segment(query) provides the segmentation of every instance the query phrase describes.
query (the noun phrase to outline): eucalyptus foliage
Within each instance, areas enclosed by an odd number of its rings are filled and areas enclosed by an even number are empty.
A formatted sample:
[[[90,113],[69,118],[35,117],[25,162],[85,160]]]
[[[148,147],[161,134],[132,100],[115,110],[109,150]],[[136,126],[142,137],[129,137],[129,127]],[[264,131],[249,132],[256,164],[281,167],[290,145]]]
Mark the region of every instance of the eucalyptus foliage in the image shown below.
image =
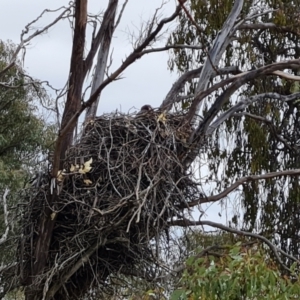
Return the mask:
[[[178,1],[173,13],[164,19],[160,17],[158,8],[151,19],[142,26],[132,51],[111,74],[103,74],[111,66],[107,59],[114,30],[118,25],[128,1],[110,0],[104,14],[97,15],[88,13],[88,0],[76,0],[61,8],[62,12],[54,21],[30,35],[33,26],[47,10],[28,25],[21,35],[21,41],[13,58],[2,58],[5,64],[11,65],[2,80],[4,108],[8,107],[6,126],[1,138],[3,166],[10,168],[3,173],[21,172],[21,178],[28,164],[32,171],[31,162],[47,148],[47,139],[40,141],[45,131],[43,121],[34,114],[38,106],[34,99],[41,91],[35,83],[28,84],[28,78],[14,59],[32,38],[46,31],[60,20],[67,19],[72,21],[73,42],[66,88],[60,94],[53,109],[59,117],[58,104],[65,104],[49,167],[50,171],[44,176],[45,184],[33,185],[24,192],[23,202],[26,202],[20,221],[22,227],[16,261],[3,272],[3,294],[20,286],[25,287],[25,299],[84,299],[86,295],[95,297],[109,285],[111,294],[115,297],[116,286],[121,286],[121,299],[130,297],[126,284],[136,282],[145,292],[132,292],[144,299],[169,297],[173,285],[184,270],[180,289],[173,294],[173,299],[280,299],[299,298],[298,269],[291,263],[300,257],[299,246],[299,150],[300,144],[299,121],[299,43],[300,3],[293,1],[192,0]],[[143,119],[145,132],[136,138],[140,131],[133,130],[133,140],[142,150],[135,150],[126,163],[129,151],[118,149],[129,144],[118,141],[115,132],[120,133],[120,120],[109,115],[109,126],[98,126],[100,131],[96,134],[95,128],[102,118],[94,118],[99,97],[107,86],[119,78],[128,67],[147,54],[163,51],[173,48],[169,64],[170,70],[178,70],[181,75],[171,88],[158,109],[148,109],[128,118],[132,124]],[[204,212],[199,209],[199,219],[191,216],[192,209],[206,203],[230,202],[236,207],[243,207],[243,213],[230,211],[234,216],[228,225],[204,220]],[[179,237],[170,235],[170,228],[202,226],[204,238],[196,238],[186,245],[177,242]],[[97,52],[99,53],[95,77],[91,95],[86,99],[85,83]],[[81,115],[87,108],[86,131],[74,144],[74,135]],[[162,29],[170,30],[173,21],[178,23],[165,48],[156,43],[163,35]],[[169,123],[175,107],[187,111],[172,130]],[[171,164],[164,165],[166,159],[173,158],[181,173],[168,183],[167,178],[178,170]],[[206,226],[226,231],[228,235],[207,235]],[[202,163],[207,166],[204,177],[193,176],[194,166],[202,169]],[[147,150],[153,148],[154,133],[163,138],[154,152]],[[236,236],[244,238],[247,242],[231,248],[224,243],[234,244]],[[87,24],[94,24],[91,43],[87,43]],[[126,120],[121,140],[132,131]],[[120,164],[114,165],[114,154],[124,154]],[[190,256],[185,266],[177,253]],[[190,182],[202,187],[203,193],[188,186]],[[253,238],[262,241],[263,247],[253,247]],[[143,280],[161,283],[156,286],[143,284]],[[203,248],[211,245],[220,252],[215,253]],[[188,250],[193,246],[200,249],[201,255]],[[151,139],[146,147],[143,143],[149,132]],[[143,162],[145,151],[150,155],[149,160]],[[172,201],[173,191],[180,201]],[[96,147],[95,155],[91,156],[92,145]],[[117,7],[121,7],[119,15],[115,20]],[[108,141],[112,141],[110,147],[102,146]],[[20,108],[24,115],[14,114]],[[280,246],[280,250],[271,243],[275,241]],[[130,275],[135,278],[123,284]],[[153,129],[146,124],[153,120]],[[144,239],[141,233],[148,229]],[[108,211],[103,216],[103,206]]]
[[[202,257],[192,256],[186,262],[186,268],[181,280],[181,287],[174,291],[170,300],[194,300],[198,299],[205,300],[225,300],[229,299],[234,300],[244,299],[251,300],[277,300],[298,299],[300,295],[300,280],[296,275],[292,281],[283,275],[275,264],[260,247],[242,247],[241,244],[237,244],[232,247],[223,250],[223,253],[213,254]]]
[[[213,182],[212,195],[220,192],[240,178],[249,175],[300,168],[300,132],[299,128],[300,106],[299,100],[283,101],[274,98],[269,94],[246,108],[244,113],[237,113],[223,124],[210,139],[205,159],[209,167],[209,182]],[[300,55],[299,28],[300,1],[269,1],[245,1],[240,21],[249,11],[249,6],[257,10],[258,17],[255,22],[246,22],[239,30],[235,38],[227,48],[223,56],[221,66],[237,66],[242,72],[287,59],[298,59]],[[239,195],[239,201],[234,204],[243,206],[243,212],[233,215],[233,222],[250,230],[255,230],[276,241],[283,249],[296,256],[300,257],[300,218],[299,214],[300,202],[299,177],[282,177],[259,182],[255,181],[244,184],[242,190],[234,195],[236,200]],[[224,0],[190,0],[185,3],[193,20],[199,25],[197,29],[187,14],[182,13],[178,27],[170,37],[169,44],[188,44],[192,46],[202,45],[202,50],[180,49],[172,50],[169,63],[170,69],[184,72],[205,59],[214,39],[232,8],[232,1]],[[256,79],[239,89],[222,108],[221,112],[229,109],[239,100],[264,93],[277,93],[283,96],[299,92],[299,83],[268,75],[265,79]],[[183,95],[193,94],[195,89],[195,80],[190,80],[185,87]],[[215,98],[210,96],[206,99],[201,111],[203,117]],[[187,97],[182,103],[184,109],[190,105]],[[220,75],[219,79],[211,80],[211,84],[226,77]],[[259,15],[260,8],[270,13]],[[223,91],[217,90],[214,96],[216,97]],[[299,75],[296,69],[289,74]]]
[[[39,167],[39,163],[50,147],[52,142],[54,131],[54,126],[48,126],[39,111],[40,101],[47,96],[41,85],[33,80],[25,74],[20,61],[19,61],[0,77],[0,238],[5,238],[4,232],[9,230],[10,236],[6,250],[0,251],[1,262],[5,262],[14,259],[14,252],[16,244],[12,238],[18,231],[18,225],[15,218],[15,212],[12,208],[20,203],[18,192],[25,185],[28,180]],[[0,41],[0,72],[5,68],[14,52],[14,45],[8,42],[6,43]]]
[[[32,170],[40,159],[42,154],[50,147],[54,128],[53,126],[47,126],[43,117],[39,112],[41,106],[39,101],[47,96],[41,85],[33,80],[25,74],[19,61],[15,66],[11,68],[0,77],[0,180],[0,190],[6,188],[14,190],[23,186],[28,171]],[[8,42],[6,43],[0,41],[0,71],[6,67],[14,50],[14,45]]]

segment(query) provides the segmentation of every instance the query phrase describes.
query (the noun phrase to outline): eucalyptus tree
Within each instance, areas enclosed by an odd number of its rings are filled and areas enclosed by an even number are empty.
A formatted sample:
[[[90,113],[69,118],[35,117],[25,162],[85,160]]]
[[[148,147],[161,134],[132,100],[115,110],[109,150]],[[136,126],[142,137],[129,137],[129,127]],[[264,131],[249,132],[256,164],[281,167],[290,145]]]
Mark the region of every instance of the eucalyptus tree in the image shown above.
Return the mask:
[[[299,104],[299,67],[292,62],[299,60],[299,1],[250,1],[244,5],[240,15],[240,22],[235,25],[237,30],[224,52],[212,52],[212,42],[219,32],[231,9],[231,1],[209,1],[211,5],[205,5],[203,1],[191,0],[186,4],[187,14],[181,14],[179,24],[169,39],[169,43],[186,43],[190,45],[204,45],[203,50],[184,49],[171,51],[170,66],[172,70],[176,69],[183,73],[199,63],[209,63],[208,56],[213,61],[214,55],[222,56],[220,64],[226,67],[235,67],[248,74],[291,60],[290,68],[285,68],[285,73],[277,70],[266,76],[256,76],[245,80],[239,79],[240,83],[216,91],[215,96],[206,98],[200,111],[205,117],[215,106],[215,97],[226,97],[226,102],[219,111],[219,116],[207,130],[210,137],[207,158],[210,170],[210,179],[217,182],[217,191],[225,190],[241,177],[248,177],[251,181],[241,183],[242,189],[235,194],[240,196],[238,204],[243,210],[233,213],[233,223],[239,222],[240,226],[263,233],[273,239],[283,249],[299,258],[299,181],[298,176],[275,178],[263,181],[251,180],[250,175],[299,168]],[[193,95],[197,90],[197,81],[192,79],[185,85],[183,105],[187,105],[193,102]],[[214,78],[210,82],[211,89],[216,83]],[[223,76],[223,82],[229,79]],[[219,168],[220,164],[223,168],[221,173]],[[246,15],[250,10],[252,15]]]
[[[9,264],[15,260],[16,246],[14,238],[18,236],[19,230],[18,224],[15,212],[12,208],[21,203],[18,193],[25,186],[33,172],[38,171],[41,165],[41,161],[51,147],[51,137],[54,133],[54,127],[46,123],[43,117],[39,112],[39,106],[41,102],[46,100],[47,95],[44,89],[38,81],[34,80],[28,75],[25,72],[20,61],[16,60],[15,64],[4,72],[3,71],[14,56],[16,47],[10,42],[4,42],[0,40],[0,151],[0,247],[4,246],[0,254],[1,264]]]
[[[46,98],[46,93],[38,81],[34,82],[24,71],[20,61],[16,61],[15,65],[2,74],[0,78],[0,190],[1,198],[6,189],[11,190],[11,196],[19,189],[24,186],[26,178],[31,167],[37,163],[39,155],[45,154],[51,143],[50,138],[51,127],[47,127],[43,118],[38,112],[38,107],[39,101]],[[0,73],[5,68],[15,52],[15,47],[12,43],[0,41]]]
[[[0,160],[1,169],[0,183],[2,190],[6,186],[12,189],[15,184],[20,188],[23,182],[19,179],[23,176],[22,171],[23,167],[38,155],[38,150],[45,150],[46,138],[46,126],[42,116],[38,116],[38,100],[46,97],[44,89],[36,82],[34,86],[29,76],[25,74],[19,61],[11,68],[0,77],[1,82],[0,89]],[[9,43],[5,43],[0,41],[0,71],[4,68],[14,52],[15,46]]]
[[[7,268],[2,268],[4,292],[13,287],[26,286],[26,299],[62,299],[82,296],[86,291],[87,278],[83,278],[80,272],[86,272],[88,267],[94,275],[93,285],[99,281],[99,290],[107,282],[110,269],[105,269],[105,261],[101,261],[101,273],[90,259],[97,252],[108,255],[112,242],[100,236],[101,243],[89,243],[67,259],[61,260],[62,254],[56,245],[63,245],[64,239],[51,243],[56,224],[62,225],[64,207],[60,210],[58,205],[63,202],[60,184],[65,176],[70,176],[64,168],[67,151],[74,143],[74,134],[80,115],[87,110],[86,124],[93,124],[101,91],[120,77],[127,68],[147,54],[172,49],[173,55],[170,60],[170,69],[178,68],[181,74],[162,101],[158,109],[157,124],[166,124],[168,115],[174,114],[175,109],[186,110],[176,131],[184,142],[185,153],[181,154],[178,160],[186,174],[196,166],[199,158],[209,160],[210,171],[209,178],[218,182],[213,194],[200,195],[192,201],[183,201],[175,207],[182,212],[167,220],[167,229],[177,226],[186,227],[205,225],[259,240],[269,247],[281,266],[288,272],[287,259],[298,261],[296,257],[276,248],[267,238],[278,232],[283,233],[279,242],[284,243],[284,235],[290,227],[286,226],[285,220],[295,220],[292,229],[296,231],[297,216],[296,207],[297,177],[300,173],[300,169],[293,159],[298,151],[297,129],[296,125],[299,94],[297,82],[300,78],[297,74],[300,64],[297,54],[298,7],[295,2],[263,1],[188,1],[178,0],[172,13],[166,17],[160,17],[158,9],[150,21],[144,24],[132,51],[114,71],[105,75],[105,71],[109,65],[108,56],[114,30],[118,25],[128,1],[109,0],[102,18],[87,12],[88,0],[77,0],[61,8],[61,14],[49,25],[30,34],[30,30],[35,21],[29,24],[21,36],[21,42],[14,55],[4,68],[5,72],[13,68],[18,52],[35,36],[42,33],[65,17],[72,21],[73,42],[69,75],[66,87],[66,101],[54,147],[48,188],[40,216],[33,225],[35,229],[31,241],[31,252],[33,259],[28,274],[22,274],[22,279],[7,275]],[[201,219],[197,221],[187,217],[186,211],[205,203],[224,201],[231,192],[238,193],[246,210],[244,230]],[[90,97],[85,97],[84,82],[87,78],[97,52],[98,56],[95,78]],[[177,28],[163,48],[156,42],[170,23],[177,24]],[[69,173],[76,171],[84,175],[97,166],[90,160],[78,166],[71,165]],[[135,191],[136,198],[144,197],[129,222],[126,233],[130,235],[131,221],[138,214],[137,224],[145,201],[146,188],[143,192]],[[129,275],[147,279],[144,268],[134,274],[121,266],[116,274]],[[93,24],[94,28],[90,49],[86,51],[86,28],[89,23]],[[75,275],[85,281],[83,285],[70,286]],[[258,233],[245,230],[254,228],[255,222],[262,215]],[[171,187],[181,194],[180,182]],[[128,198],[130,194],[121,199],[115,210]],[[50,255],[54,254],[55,259],[49,267]],[[154,274],[151,280],[163,278],[161,272],[158,277]],[[125,167],[122,181],[129,174]],[[160,242],[157,235],[150,244]],[[281,216],[291,210],[293,215]],[[125,237],[119,236],[120,246]],[[90,180],[85,178],[85,184],[91,184]],[[150,183],[156,178],[146,178]],[[103,156],[97,158],[100,165]],[[140,184],[140,175],[135,184]],[[241,185],[244,191],[237,190]]]
[[[210,300],[217,299],[279,299],[294,299],[299,297],[300,293],[299,277],[291,279],[283,276],[277,264],[265,253],[264,249],[255,245],[254,247],[248,244],[247,246],[238,243],[230,247],[229,245],[223,247],[216,245],[206,248],[192,256],[187,260],[185,269],[180,283],[180,287],[173,292],[170,299],[174,300],[185,299],[206,299]]]

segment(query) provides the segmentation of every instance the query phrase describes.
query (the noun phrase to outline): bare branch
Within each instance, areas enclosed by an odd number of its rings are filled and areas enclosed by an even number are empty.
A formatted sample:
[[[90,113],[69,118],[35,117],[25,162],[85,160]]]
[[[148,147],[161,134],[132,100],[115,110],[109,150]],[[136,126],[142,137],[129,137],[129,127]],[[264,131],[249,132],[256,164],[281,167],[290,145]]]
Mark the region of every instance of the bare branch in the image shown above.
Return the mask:
[[[91,91],[92,95],[103,81],[109,53],[110,46],[115,27],[115,18],[118,2],[118,0],[110,0],[109,6],[108,8],[110,12],[105,18],[103,22],[105,24],[103,27],[104,32],[103,37],[101,43],[100,50],[99,48],[97,63],[94,76]],[[86,122],[90,120],[95,118],[99,102],[100,96],[100,92],[95,102],[93,102],[91,106],[87,108],[86,117],[85,116]]]
[[[212,47],[208,54],[208,57],[205,62],[201,71],[196,89],[196,93],[200,93],[206,90],[210,79],[214,71],[214,68],[218,66],[220,60],[223,54],[230,42],[232,36],[236,30],[234,26],[237,18],[242,10],[243,4],[243,0],[235,0],[233,7],[222,28],[215,39]],[[190,107],[189,112],[189,116],[197,114],[200,108],[199,103],[200,105],[201,100],[196,97],[193,101]]]
[[[238,23],[240,24],[236,25],[238,26],[246,21],[252,20],[261,16],[268,14],[273,13],[279,10],[277,9],[273,9],[263,10],[261,13],[260,9],[256,9],[256,10],[248,15],[247,16],[245,19]]]
[[[237,112],[243,110],[248,106],[257,101],[262,100],[266,98],[271,99],[276,99],[285,102],[292,101],[296,100],[300,98],[300,91],[299,93],[295,93],[290,95],[283,95],[276,93],[265,93],[256,95],[243,100],[239,102],[232,107],[227,111],[220,116],[215,122],[211,124],[207,130],[207,135],[211,135],[218,127]]]
[[[258,69],[240,74],[232,77],[217,84],[196,96],[195,99],[202,100],[205,96],[209,94],[217,88],[224,86],[229,82],[234,81],[216,100],[207,113],[205,117],[191,137],[190,141],[191,140],[203,133],[206,134],[208,127],[223,105],[235,91],[239,89],[243,85],[247,82],[263,75],[269,75],[276,71],[297,66],[299,67],[300,63],[299,59],[294,60],[290,60],[269,65],[263,67]],[[190,110],[188,115],[187,120],[191,121],[193,117],[193,110]],[[193,106],[194,102],[190,105]]]
[[[300,76],[298,76],[290,74],[280,71],[274,71],[273,74],[283,78],[295,81],[300,81]]]
[[[67,133],[72,132],[76,125],[78,119],[81,114],[87,107],[91,106],[93,102],[97,100],[98,96],[105,87],[112,82],[117,79],[120,74],[129,66],[137,60],[143,56],[142,52],[155,38],[162,29],[164,25],[174,20],[178,15],[180,11],[180,6],[178,6],[175,11],[171,16],[160,21],[155,30],[148,36],[145,39],[125,60],[119,68],[104,80],[87,101],[83,103],[79,109],[73,113],[72,110],[72,116],[69,120],[67,124],[61,130],[57,139],[55,149],[60,152],[62,151],[62,141],[64,140]],[[60,156],[55,156],[53,164],[53,170],[52,172],[54,178],[59,170],[59,162]]]
[[[91,69],[93,61],[93,60],[96,54],[100,44],[105,34],[105,29],[106,31],[109,27],[110,29],[111,20],[114,19],[116,11],[116,7],[118,3],[118,0],[110,0],[107,7],[103,17],[103,22],[102,22],[99,30],[95,37],[92,41],[91,49],[90,50],[86,57],[85,61],[85,65],[84,76],[86,76],[87,72]]]
[[[273,23],[244,23],[239,26],[238,29],[248,29],[246,30],[252,29],[256,30],[261,29],[270,29],[279,28]]]
[[[202,66],[198,68],[190,71],[185,72],[185,73],[175,82],[165,98],[160,107],[160,109],[169,111],[172,107],[173,104],[177,102],[178,97],[177,96],[178,94],[182,89],[185,83],[190,80],[198,77],[202,69]],[[241,72],[237,66],[233,66],[229,67],[226,67],[213,72],[212,77],[212,78],[218,75],[233,74],[240,74]]]
[[[66,7],[62,7],[56,10],[49,10],[47,9],[42,12],[37,18],[25,26],[25,28],[22,33],[20,37],[21,42],[20,43],[17,47],[10,61],[6,67],[2,70],[0,72],[0,77],[4,74],[11,68],[13,67],[17,59],[17,57],[20,51],[25,47],[27,43],[35,37],[45,32],[53,26],[62,19],[66,17],[66,14],[70,14],[72,5],[71,3],[70,6]],[[64,8],[63,12],[52,22],[46,26],[41,29],[37,30],[26,38],[23,37],[30,31],[30,26],[35,23],[47,12],[55,12],[62,9],[63,8]]]
[[[116,29],[120,22],[122,18],[124,11],[129,0],[125,0],[123,4],[119,14],[117,18],[116,24],[115,25],[115,29]]]
[[[261,175],[252,175],[244,177],[243,177],[238,180],[222,192],[216,195],[199,199],[199,200],[187,203],[186,206],[188,207],[192,207],[196,206],[200,204],[216,202],[217,201],[223,199],[228,196],[229,192],[230,193],[240,186],[246,182],[251,181],[263,180],[272,178],[276,177],[287,176],[296,176],[300,174],[300,169],[291,169],[293,170],[289,170],[274,172],[272,172]]]
[[[7,195],[8,195],[10,190],[7,187],[5,190],[2,198],[3,202],[4,221],[5,227],[5,231],[1,238],[0,239],[0,245],[4,243],[7,239],[9,231],[9,227],[8,216],[9,213],[7,209]]]
[[[298,263],[299,265],[300,261],[298,259],[290,255],[282,250],[278,248],[269,240],[263,236],[259,234],[254,233],[240,230],[229,227],[219,223],[217,223],[210,221],[194,221],[186,219],[182,220],[175,220],[170,222],[170,226],[180,226],[184,227],[191,226],[209,226],[220,229],[225,231],[244,236],[247,236],[260,240],[267,245],[274,254],[277,260],[282,267],[289,272],[291,272],[290,270],[283,262],[279,257],[279,253],[283,254],[286,257]]]
[[[202,45],[197,46],[187,45],[183,45],[177,44],[179,45],[167,45],[163,47],[159,48],[153,48],[142,51],[143,55],[146,54],[157,52],[168,51],[166,50],[175,49],[193,49],[197,50],[202,49]]]
[[[239,27],[238,25],[238,29],[243,30],[260,30],[275,29],[279,31],[288,32],[292,33],[298,36],[299,34],[298,32],[294,30],[290,27],[286,26],[277,26],[276,24],[272,23],[247,23],[243,24],[242,23]]]

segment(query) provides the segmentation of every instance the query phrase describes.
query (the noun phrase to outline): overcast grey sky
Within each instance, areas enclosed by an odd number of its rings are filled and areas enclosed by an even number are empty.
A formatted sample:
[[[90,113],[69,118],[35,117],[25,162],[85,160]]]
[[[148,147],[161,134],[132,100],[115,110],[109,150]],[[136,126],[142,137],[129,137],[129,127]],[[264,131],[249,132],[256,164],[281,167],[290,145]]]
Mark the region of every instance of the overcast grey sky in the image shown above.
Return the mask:
[[[127,69],[123,75],[123,79],[113,83],[106,88],[102,94],[98,111],[98,115],[104,112],[110,112],[117,109],[126,112],[133,107],[139,108],[145,104],[150,104],[154,107],[158,107],[179,74],[172,74],[167,70],[168,53],[157,53],[145,56]],[[70,59],[72,36],[68,22],[64,21],[57,24],[44,35],[34,38],[27,48],[24,67],[30,75],[41,80],[46,80],[56,88],[61,88],[66,84]],[[12,40],[15,44],[19,42],[20,34],[26,25],[33,20],[45,9],[55,9],[68,4],[69,0],[53,0],[49,1],[37,0],[1,0],[0,13],[0,40]],[[113,63],[110,71],[115,70],[132,49],[128,32],[136,32],[144,20],[148,20],[157,7],[161,5],[162,0],[129,0],[121,22],[114,35],[112,48],[113,52]],[[89,12],[96,14],[104,10],[108,1],[89,0]],[[169,0],[161,11],[163,18],[171,15],[175,8],[176,0]],[[34,28],[41,28],[54,19],[56,14],[48,13],[45,17],[38,21]],[[220,209],[218,203],[210,206],[208,218],[219,221],[218,213]],[[176,26],[168,26],[169,31]]]
[[[168,53],[156,53],[142,58],[124,72],[123,79],[113,83],[103,92],[99,109],[99,113],[120,109],[127,112],[132,106],[139,107],[145,104],[150,104],[155,107],[159,105],[171,86],[177,75],[169,72],[167,68]],[[72,37],[68,22],[64,21],[57,24],[47,33],[42,36],[35,38],[27,49],[25,64],[25,68],[30,75],[42,80],[47,80],[54,86],[58,88],[63,87],[67,79],[70,57]],[[47,1],[35,0],[1,0],[0,21],[0,39],[5,40],[9,39],[18,44],[20,34],[26,24],[33,20],[45,9],[54,9],[66,4],[70,1],[56,0]],[[129,0],[121,22],[114,35],[112,48],[113,52],[113,62],[111,72],[118,67],[123,59],[129,54],[132,48],[128,32],[137,31],[143,20],[147,20],[160,5],[162,0]],[[108,1],[89,0],[89,12],[96,14],[104,10]],[[170,0],[161,11],[161,16],[169,16],[175,8],[175,0]],[[34,26],[40,28],[50,22],[57,14],[49,13]]]

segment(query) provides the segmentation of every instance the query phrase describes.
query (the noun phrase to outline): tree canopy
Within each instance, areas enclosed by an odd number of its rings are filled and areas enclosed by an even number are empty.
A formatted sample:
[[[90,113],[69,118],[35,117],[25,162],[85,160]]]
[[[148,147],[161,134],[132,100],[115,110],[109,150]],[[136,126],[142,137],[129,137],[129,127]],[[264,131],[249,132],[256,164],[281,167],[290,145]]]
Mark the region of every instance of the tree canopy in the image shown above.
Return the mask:
[[[123,283],[134,283],[147,290],[135,296],[166,298],[172,294],[173,299],[223,299],[246,297],[254,299],[299,296],[299,157],[299,134],[298,125],[300,98],[299,83],[299,1],[278,1],[178,0],[171,14],[161,16],[163,6],[157,9],[152,18],[142,25],[131,52],[114,71],[108,72],[110,48],[115,31],[126,8],[127,1],[109,0],[103,15],[88,13],[88,0],[77,0],[59,9],[53,22],[32,32],[31,28],[47,11],[30,23],[22,33],[20,43],[5,60],[0,76],[11,75],[19,89],[13,90],[8,76],[4,79],[3,91],[11,114],[2,123],[9,125],[14,117],[16,133],[12,135],[8,125],[3,134],[3,156],[17,171],[23,167],[24,157],[37,147],[42,150],[43,141],[39,141],[44,125],[33,113],[32,90],[27,83],[25,75],[18,77],[18,54],[31,40],[67,17],[70,21],[73,40],[69,72],[65,89],[60,92],[51,109],[60,116],[59,107],[64,107],[47,170],[38,181],[24,189],[20,200],[27,204],[18,206],[19,231],[16,237],[17,259],[11,261],[0,270],[3,294],[14,288],[25,287],[25,299],[77,299],[106,297],[109,292],[113,298],[118,286],[122,286],[121,298],[129,298]],[[102,91],[119,78],[129,67],[147,54],[170,50],[169,69],[179,71],[179,76],[157,109],[147,106],[133,114],[113,113],[95,117]],[[205,219],[201,205],[219,203],[229,206],[228,201],[241,210],[226,211],[234,216],[226,225]],[[231,234],[235,239],[224,239],[216,245],[216,232],[211,236],[206,233],[208,226]],[[88,97],[84,85],[95,59],[96,63],[91,92]],[[193,227],[203,228],[200,236],[209,237],[204,241],[191,234]],[[86,111],[86,115],[82,132],[77,132],[80,117]],[[91,42],[87,47],[88,24],[93,27]],[[184,234],[178,237],[179,227],[185,228]],[[15,114],[24,107],[26,114]],[[163,37],[167,38],[163,47],[160,41]],[[149,289],[145,281],[154,285]],[[185,240],[193,243],[182,244]]]
[[[46,150],[50,147],[51,140],[49,140],[51,127],[47,127],[42,115],[39,114],[39,101],[46,97],[44,89],[38,82],[33,83],[31,79],[25,74],[20,62],[18,62],[0,77],[1,82],[0,89],[0,188],[2,192],[6,187],[11,189],[23,187],[27,171],[39,160],[39,155],[46,154]],[[8,42],[0,41],[0,71],[5,68],[14,54],[15,46]]]
[[[38,81],[34,82],[29,76],[25,74],[20,61],[17,61],[15,65],[0,76],[0,200],[0,245],[6,244],[6,251],[1,251],[0,255],[2,263],[8,263],[15,258],[16,248],[16,244],[13,238],[18,233],[19,227],[16,216],[16,212],[11,208],[20,204],[19,193],[35,172],[41,169],[41,163],[51,146],[54,131],[54,127],[47,123],[44,118],[40,113],[39,106],[46,96],[45,90]],[[14,55],[15,47],[12,43],[0,41],[0,73],[8,64],[12,56]]]
[[[241,177],[296,168],[299,168],[299,132],[298,128],[300,97],[298,80],[299,69],[296,65],[287,72],[290,78],[274,75],[254,79],[245,83],[241,88],[236,90],[220,110],[224,122],[209,139],[209,145],[206,158],[209,168],[209,179],[217,184],[213,186],[220,192],[230,186]],[[299,1],[247,1],[243,7],[237,27],[237,31],[222,56],[221,63],[224,67],[236,67],[241,72],[252,70],[285,60],[299,60]],[[299,257],[299,217],[298,213],[299,201],[299,177],[285,177],[276,177],[263,181],[252,181],[243,183],[241,191],[236,191],[242,211],[234,213],[232,221],[249,229],[257,231],[273,239],[283,249]],[[182,72],[205,60],[210,53],[207,49],[217,35],[232,8],[232,1],[210,1],[210,5],[205,5],[204,1],[190,0],[187,7],[190,15],[183,13],[180,17],[179,25],[170,38],[169,43],[180,43],[192,45],[202,45],[203,50],[185,49],[173,50],[170,60],[171,69],[177,69]],[[206,99],[201,111],[204,116],[222,91],[217,90],[213,95]],[[186,85],[184,96],[192,95],[195,90],[195,79],[191,79]],[[254,23],[247,15],[251,7],[252,16],[256,16]],[[209,85],[213,86],[216,82],[215,78]],[[221,173],[219,165],[223,166]],[[193,26],[194,22],[200,26]],[[289,80],[294,76],[295,80]]]
[[[182,288],[174,291],[170,299],[174,300],[185,299],[201,299],[205,300],[222,299],[256,299],[260,300],[267,299],[294,299],[298,297],[300,293],[300,289],[299,278],[292,280],[283,276],[277,266],[260,247],[244,246],[239,243],[233,246],[229,246],[225,247],[220,251],[217,246],[204,250],[205,254],[200,252],[188,259],[186,263],[186,268],[180,282]]]

